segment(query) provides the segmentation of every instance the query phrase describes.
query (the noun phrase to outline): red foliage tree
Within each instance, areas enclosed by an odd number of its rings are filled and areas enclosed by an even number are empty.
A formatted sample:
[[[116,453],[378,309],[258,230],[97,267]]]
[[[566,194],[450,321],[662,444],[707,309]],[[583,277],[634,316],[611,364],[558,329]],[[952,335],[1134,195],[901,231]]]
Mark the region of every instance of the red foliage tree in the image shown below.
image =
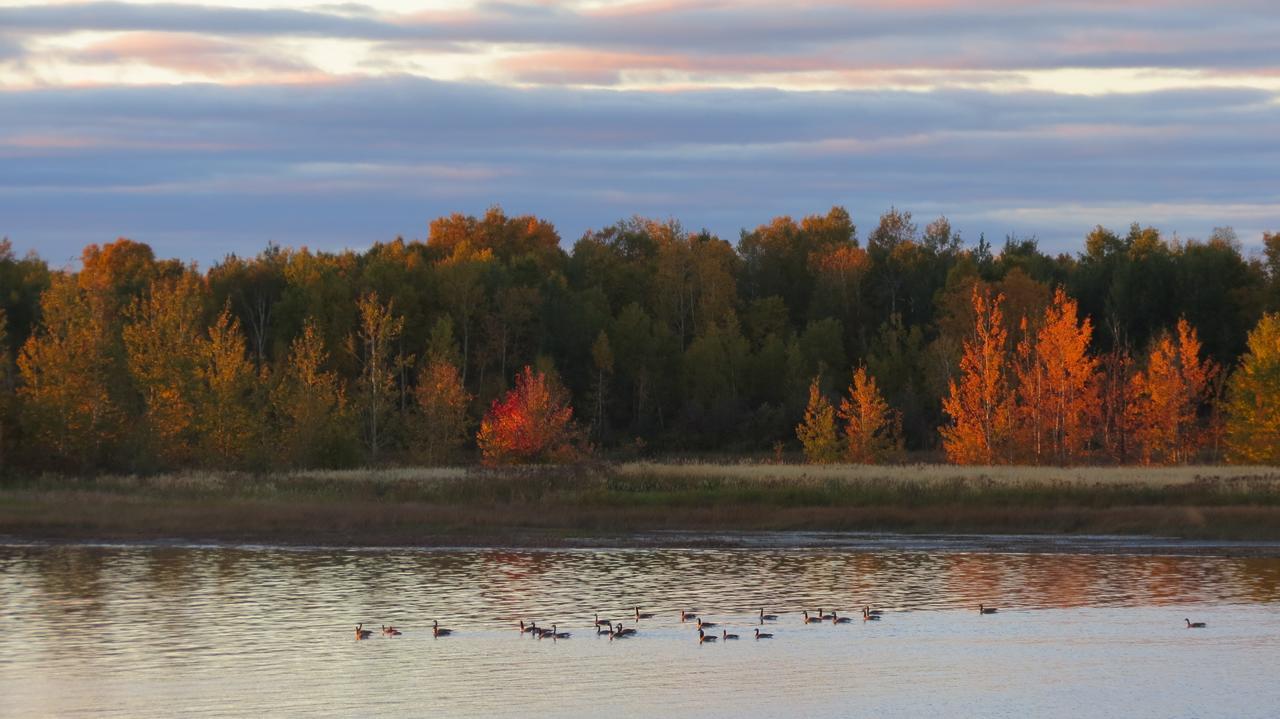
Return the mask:
[[[516,376],[516,385],[501,401],[495,401],[481,423],[476,439],[486,464],[552,463],[571,461],[579,455],[579,432],[573,420],[573,411],[562,391],[553,385],[543,373],[527,366]]]

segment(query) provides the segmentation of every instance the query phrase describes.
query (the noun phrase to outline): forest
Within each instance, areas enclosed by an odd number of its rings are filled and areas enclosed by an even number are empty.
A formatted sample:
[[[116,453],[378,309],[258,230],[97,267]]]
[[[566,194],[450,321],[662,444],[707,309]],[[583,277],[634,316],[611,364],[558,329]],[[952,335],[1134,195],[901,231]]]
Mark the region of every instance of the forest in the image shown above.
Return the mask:
[[[55,269],[35,254],[16,258],[7,239],[0,247],[0,432],[0,459],[10,471],[148,472],[195,467],[256,470],[407,464],[562,462],[584,457],[688,456],[864,462],[943,460],[963,464],[1163,464],[1280,462],[1280,234],[1265,234],[1261,253],[1247,253],[1228,227],[1203,240],[1182,239],[1136,223],[1121,233],[1098,225],[1075,254],[1046,255],[1033,237],[965,243],[942,217],[920,227],[909,212],[890,208],[863,234],[843,207],[799,219],[781,217],[742,233],[735,243],[669,220],[631,219],[586,233],[567,250],[551,222],[494,208],[479,217],[456,214],[431,221],[425,241],[397,239],[359,251],[323,252],[270,245],[255,257],[228,256],[207,269],[156,256],[148,245],[125,239],[86,247],[76,269]]]

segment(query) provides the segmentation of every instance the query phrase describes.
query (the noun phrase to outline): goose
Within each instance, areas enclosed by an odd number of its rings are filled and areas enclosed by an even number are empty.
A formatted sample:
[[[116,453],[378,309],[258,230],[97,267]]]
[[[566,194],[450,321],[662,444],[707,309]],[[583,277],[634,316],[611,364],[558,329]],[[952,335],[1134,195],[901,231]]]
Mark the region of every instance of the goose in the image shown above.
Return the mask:
[[[531,623],[527,625],[520,619],[519,625],[521,633],[528,633],[533,634],[537,632],[538,630],[535,623],[531,622]]]
[[[606,635],[610,635],[614,634],[612,626],[605,627],[601,626],[596,628],[596,636]]]
[[[650,613],[641,613],[638,605],[635,609],[635,617],[637,622],[643,619],[650,619],[654,617],[654,614]]]
[[[571,637],[571,632],[564,632],[562,633],[557,631],[557,625],[553,623],[551,632],[550,636],[554,639],[567,639]]]
[[[699,636],[699,643],[713,643],[718,639],[713,635],[706,635],[701,628],[698,630]]]
[[[436,637],[448,636],[452,634],[453,630],[441,627],[438,625],[438,621],[433,620],[433,636]]]
[[[612,627],[612,622],[608,619],[601,620],[597,612],[594,616],[595,616],[595,626],[603,626]]]
[[[864,613],[867,614],[879,616],[883,614],[883,611],[878,609],[870,609],[869,605],[864,608]]]
[[[833,610],[832,617],[832,624],[844,624],[851,623],[851,619],[847,617],[837,617],[835,610]]]
[[[399,636],[403,633],[393,627],[395,626],[390,626],[382,625],[382,634],[386,636]]]
[[[690,611],[681,610],[680,619],[681,622],[689,621],[693,621],[698,619],[697,615]]]
[[[755,630],[755,639],[772,639],[774,635],[771,633],[761,633],[757,627]]]
[[[803,624],[816,624],[822,621],[820,617],[816,616],[811,617],[806,609],[803,613]]]
[[[881,616],[876,614],[872,614],[864,609],[863,617],[864,621],[877,621],[881,620]]]
[[[536,637],[539,639],[553,637],[554,631],[554,624],[553,629],[539,628]]]
[[[740,635],[736,634],[729,634],[726,630],[722,630],[722,638],[727,641],[728,640],[738,640]]]
[[[981,603],[978,608],[980,614],[992,614],[997,613],[998,609],[993,607],[988,608]]]
[[[373,633],[372,630],[362,630],[362,623],[357,625],[355,632],[355,639],[358,640],[367,639],[371,637]]]
[[[766,621],[776,621],[778,618],[778,616],[774,614],[765,614],[763,607],[760,610],[760,622],[762,623]]]
[[[699,618],[697,621],[697,625],[699,629],[709,628],[713,628],[719,625],[713,622],[706,622]]]
[[[616,627],[615,634],[619,636],[629,636],[637,634],[637,630],[633,628],[624,628],[620,622]]]
[[[818,611],[818,615],[821,620],[827,620],[831,619],[833,615],[824,614],[823,609],[819,608]]]
[[[1189,618],[1185,620],[1187,624],[1187,628],[1206,628],[1206,622],[1190,622]]]

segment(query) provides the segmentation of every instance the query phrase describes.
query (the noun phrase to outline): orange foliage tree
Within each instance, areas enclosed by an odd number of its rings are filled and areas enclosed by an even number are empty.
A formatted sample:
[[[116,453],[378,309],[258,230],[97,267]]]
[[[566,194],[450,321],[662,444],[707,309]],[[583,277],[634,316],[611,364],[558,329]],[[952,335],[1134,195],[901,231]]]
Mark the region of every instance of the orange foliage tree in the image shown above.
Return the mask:
[[[561,389],[553,386],[544,373],[527,366],[516,376],[516,385],[502,400],[494,402],[482,421],[476,438],[485,464],[512,464],[573,461],[578,455],[579,433],[573,421],[573,411]]]
[[[896,413],[883,398],[878,388],[875,378],[868,374],[865,367],[859,367],[855,372],[846,398],[842,399],[838,417],[844,420],[845,456],[851,463],[870,464],[884,460],[897,446],[899,420]]]
[[[989,290],[980,291],[976,286],[972,293],[975,322],[973,334],[964,341],[958,382],[954,379],[949,382],[949,395],[943,399],[943,409],[952,421],[940,428],[944,449],[949,460],[958,464],[994,464],[1008,462],[1007,442],[1012,423],[1012,404],[1009,383],[1007,332],[1004,327],[1001,306],[1003,295],[992,298]]]
[[[1078,304],[1059,287],[1037,330],[1031,331],[1023,320],[1024,336],[1017,349],[1016,375],[1017,379],[1014,438],[1019,457],[1038,463],[1049,462],[1060,464],[1078,462],[1084,458],[1099,419],[1098,361],[1088,354],[1093,327],[1089,319],[1077,320]]]
[[[1200,409],[1210,400],[1218,367],[1211,361],[1200,359],[1201,345],[1195,330],[1185,319],[1180,319],[1173,334],[1164,332],[1153,344],[1149,354],[1146,371],[1135,373],[1132,379],[1134,400],[1130,407],[1131,422],[1143,464],[1172,464],[1190,462],[1202,447],[1212,439],[1213,428],[1202,427],[1199,418]]]

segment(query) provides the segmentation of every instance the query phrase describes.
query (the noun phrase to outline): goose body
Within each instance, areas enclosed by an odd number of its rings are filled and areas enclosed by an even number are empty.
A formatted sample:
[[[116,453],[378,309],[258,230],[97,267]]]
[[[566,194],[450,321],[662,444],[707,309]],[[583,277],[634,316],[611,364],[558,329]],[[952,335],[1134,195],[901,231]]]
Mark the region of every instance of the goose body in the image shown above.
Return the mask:
[[[355,639],[358,640],[367,639],[371,637],[373,633],[372,630],[362,630],[362,623],[357,625],[355,632]]]
[[[1188,628],[1206,628],[1207,626],[1205,622],[1192,622],[1188,619],[1185,619]]]
[[[698,618],[696,614],[692,612],[684,610],[681,610],[680,617],[681,622],[698,620]]]
[[[755,631],[755,639],[772,639],[774,635],[771,633],[761,633],[758,628]]]
[[[558,632],[556,624],[553,624],[550,636],[554,639],[567,639],[571,637],[571,632]]]
[[[863,621],[877,621],[881,619],[881,615],[871,613],[864,609],[863,616]]]
[[[740,635],[736,634],[729,634],[726,630],[722,630],[722,639],[727,641],[728,640],[738,640]]]
[[[992,614],[997,613],[998,609],[993,607],[986,607],[982,604],[979,604],[978,611],[982,614]]]
[[[650,613],[642,613],[639,607],[635,607],[635,618],[637,622],[643,619],[649,619],[653,618],[654,614]]]
[[[697,625],[699,629],[713,628],[719,625],[713,622],[706,622],[698,618]]]
[[[450,629],[444,628],[439,626],[438,621],[433,620],[433,637],[442,637],[451,635],[454,632]]]
[[[864,609],[864,613],[867,614],[879,616],[883,614],[883,611],[878,609],[873,610],[867,605]]]
[[[701,628],[698,630],[699,636],[699,643],[713,643],[718,639],[713,635],[706,635]]]
[[[836,616],[836,612],[833,611],[832,618],[832,624],[844,624],[851,623],[851,619],[847,617],[840,617]]]
[[[636,634],[637,630],[633,628],[624,628],[622,624],[620,623],[616,626],[615,635],[620,636],[631,636]]]
[[[595,617],[595,626],[601,626],[612,627],[612,622],[608,619],[600,619],[598,613],[594,615]]]
[[[764,609],[761,607],[759,616],[761,623],[768,621],[776,621],[778,618],[778,616],[774,614],[765,614]]]

